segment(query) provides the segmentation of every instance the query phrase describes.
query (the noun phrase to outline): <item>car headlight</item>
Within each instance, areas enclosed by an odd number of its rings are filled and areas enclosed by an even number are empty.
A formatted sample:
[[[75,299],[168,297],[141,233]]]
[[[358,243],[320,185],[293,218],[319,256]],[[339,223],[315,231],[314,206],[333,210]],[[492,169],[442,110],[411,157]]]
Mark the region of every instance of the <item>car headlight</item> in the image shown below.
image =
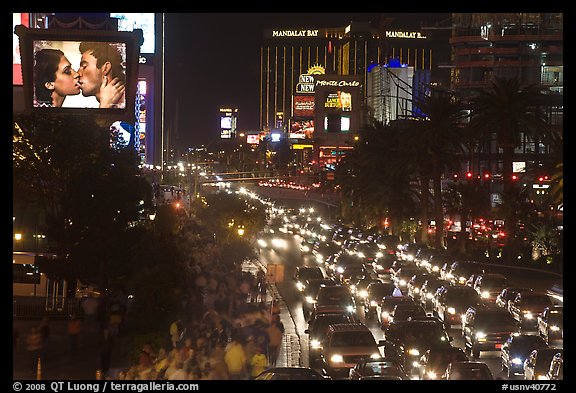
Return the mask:
[[[522,359],[518,358],[513,358],[512,360],[512,364],[516,365],[520,365],[524,363],[523,362]]]
[[[307,296],[306,299],[307,303],[312,304],[316,303],[315,299],[310,296]]]
[[[380,258],[383,257],[383,253],[382,252],[378,252],[375,254],[376,258]]]
[[[344,272],[344,268],[342,267],[337,267],[336,271],[341,274]]]
[[[458,282],[461,284],[465,284],[467,282],[467,278],[465,277],[459,277]]]
[[[399,279],[399,284],[400,286],[404,286],[406,285],[406,281],[402,279],[400,281]]]
[[[438,272],[439,271],[439,267],[435,265],[435,266],[432,267],[432,271],[434,272]]]
[[[361,258],[364,258],[365,256],[365,254],[361,252],[357,252],[357,256]]]
[[[321,342],[318,340],[311,340],[310,343],[311,348],[316,349],[321,349],[322,347]]]
[[[453,315],[457,312],[456,311],[454,307],[448,307],[448,310],[447,308],[448,313]]]
[[[305,245],[303,247],[302,245],[302,250],[305,252],[309,252],[310,250],[309,246]]]
[[[475,335],[477,339],[484,339],[486,338],[486,334],[483,332],[477,332]]]
[[[389,317],[390,317],[388,312],[384,312],[383,311],[382,316],[384,319],[389,319]]]
[[[536,379],[539,380],[548,380],[548,377],[545,375],[538,375]]]
[[[335,354],[331,356],[330,361],[333,363],[343,363],[344,360],[342,355],[338,354]]]
[[[375,359],[379,359],[381,357],[380,353],[374,353],[370,355],[370,358]]]
[[[426,293],[426,297],[427,299],[431,299],[433,298],[433,294],[431,293]]]
[[[296,286],[299,291],[303,291],[304,290],[304,286],[301,282],[297,282],[296,285]]]
[[[408,350],[408,353],[412,356],[420,356],[420,353],[418,349],[412,348]]]
[[[560,330],[560,327],[555,325],[551,326],[550,325],[550,330],[556,332]]]
[[[416,294],[418,294],[420,292],[419,288],[413,288],[413,292]]]
[[[371,301],[370,302],[370,306],[372,307],[376,307],[378,304],[378,302],[373,300]]]
[[[355,307],[351,305],[347,306],[347,311],[351,313],[355,311]]]
[[[488,298],[489,298],[490,294],[488,291],[484,291],[481,293],[481,297],[485,299]]]
[[[533,319],[534,316],[533,316],[532,312],[528,311],[523,311],[524,315],[524,318],[529,320]]]
[[[382,265],[378,264],[376,264],[375,267],[376,270],[384,270],[384,267]]]
[[[362,290],[359,292],[359,296],[362,298],[366,298],[368,295],[367,291],[366,290]]]
[[[431,371],[427,372],[427,377],[430,379],[437,379],[437,374],[435,372]]]

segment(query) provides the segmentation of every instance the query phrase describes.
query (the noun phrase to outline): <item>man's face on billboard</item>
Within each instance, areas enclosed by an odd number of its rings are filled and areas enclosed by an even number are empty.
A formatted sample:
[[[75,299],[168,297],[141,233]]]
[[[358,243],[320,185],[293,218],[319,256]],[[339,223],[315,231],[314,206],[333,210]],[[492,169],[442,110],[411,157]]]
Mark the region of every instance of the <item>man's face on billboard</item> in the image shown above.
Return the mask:
[[[92,51],[87,51],[82,53],[80,65],[78,72],[80,76],[80,82],[82,91],[82,95],[86,97],[90,96],[94,96],[99,92],[102,82],[103,75],[101,69],[97,67],[97,59],[93,56]]]

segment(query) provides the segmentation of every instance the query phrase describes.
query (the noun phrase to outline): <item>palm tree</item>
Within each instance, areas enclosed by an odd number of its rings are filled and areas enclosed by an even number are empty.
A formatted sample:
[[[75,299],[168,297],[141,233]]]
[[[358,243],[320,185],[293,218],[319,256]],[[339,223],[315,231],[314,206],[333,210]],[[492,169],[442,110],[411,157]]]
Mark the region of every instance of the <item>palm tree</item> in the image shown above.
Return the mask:
[[[464,117],[462,104],[457,98],[450,94],[442,93],[425,97],[418,105],[426,116],[425,120],[417,121],[415,131],[407,142],[415,146],[413,151],[418,158],[419,166],[429,166],[431,173],[431,178],[433,182],[434,216],[437,225],[435,234],[434,245],[438,248],[442,247],[444,220],[441,186],[444,173],[448,170],[459,166],[459,159],[464,152],[463,143],[465,135],[463,126],[461,121]]]
[[[514,149],[522,144],[521,136],[525,135],[536,140],[541,137],[545,136],[547,131],[544,111],[542,110],[543,96],[536,85],[522,86],[517,78],[496,78],[491,84],[491,88],[484,90],[475,90],[470,97],[471,119],[471,129],[475,132],[475,136],[481,145],[488,146],[494,140],[498,148],[502,150],[502,167],[503,193],[509,195],[513,194],[512,189],[517,187],[512,177],[513,169]],[[508,231],[513,235],[515,231],[516,216],[504,216],[505,221],[508,225]],[[507,209],[511,214],[515,209]]]

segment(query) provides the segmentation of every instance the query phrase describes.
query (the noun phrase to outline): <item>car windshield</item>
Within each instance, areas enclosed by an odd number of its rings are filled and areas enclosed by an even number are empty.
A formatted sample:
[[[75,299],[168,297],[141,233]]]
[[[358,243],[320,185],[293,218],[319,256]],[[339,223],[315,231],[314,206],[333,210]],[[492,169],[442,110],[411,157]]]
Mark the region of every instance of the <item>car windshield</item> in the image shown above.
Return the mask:
[[[309,332],[315,336],[321,337],[328,331],[329,325],[334,324],[352,323],[351,317],[345,314],[336,314],[328,316],[322,317],[318,317],[313,321]]]
[[[527,335],[525,336],[518,336],[513,339],[511,346],[511,350],[514,351],[524,352],[522,353],[530,352],[534,349],[544,348],[548,346],[544,340],[540,337],[536,335]]]
[[[349,291],[346,287],[330,288],[330,290],[326,290],[330,287],[321,288],[318,294],[318,304],[327,305],[335,305],[352,303],[352,297]]]
[[[486,314],[479,318],[477,315],[475,323],[478,328],[491,328],[515,326],[516,322],[512,316],[507,312],[496,312],[492,313]]]
[[[489,370],[484,368],[462,368],[457,370],[453,370],[451,378],[455,379],[474,380],[478,380],[493,379],[491,374]]]
[[[392,284],[384,284],[382,285],[370,285],[368,288],[369,293],[371,297],[376,298],[381,298],[385,296],[391,296],[396,285]]]
[[[468,360],[466,356],[463,352],[459,351],[447,351],[445,352],[434,352],[430,353],[430,356],[428,362],[429,367],[434,368],[443,368],[445,369],[448,364],[452,362],[462,361],[466,361]]]
[[[331,345],[336,347],[341,346],[372,346],[376,347],[376,343],[374,337],[370,331],[342,331],[334,334],[332,340]]]
[[[544,295],[540,296],[531,296],[525,297],[522,302],[526,305],[551,305],[552,303],[550,299],[547,295]]]
[[[449,343],[447,335],[443,329],[436,324],[432,323],[411,323],[409,324],[397,325],[391,326],[386,335],[387,338],[395,339],[409,343],[426,343],[430,344],[441,343]]]
[[[397,374],[399,367],[396,362],[388,361],[379,361],[377,362],[367,362],[364,367],[363,372],[367,375],[380,375]]]

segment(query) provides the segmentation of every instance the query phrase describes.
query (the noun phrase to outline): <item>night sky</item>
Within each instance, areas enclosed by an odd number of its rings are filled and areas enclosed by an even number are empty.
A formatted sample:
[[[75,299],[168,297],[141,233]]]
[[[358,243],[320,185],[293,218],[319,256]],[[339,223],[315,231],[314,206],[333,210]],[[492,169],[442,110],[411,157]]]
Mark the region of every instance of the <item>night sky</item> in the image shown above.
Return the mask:
[[[166,113],[167,124],[178,130],[178,146],[185,147],[206,144],[219,139],[219,122],[218,111],[221,106],[233,106],[239,109],[238,129],[243,130],[257,130],[259,126],[259,74],[260,50],[264,29],[296,27],[344,27],[351,21],[371,21],[373,27],[377,27],[382,15],[392,16],[408,25],[419,24],[421,14],[339,13],[166,13],[165,20]],[[179,115],[176,123],[176,99],[179,103]]]

